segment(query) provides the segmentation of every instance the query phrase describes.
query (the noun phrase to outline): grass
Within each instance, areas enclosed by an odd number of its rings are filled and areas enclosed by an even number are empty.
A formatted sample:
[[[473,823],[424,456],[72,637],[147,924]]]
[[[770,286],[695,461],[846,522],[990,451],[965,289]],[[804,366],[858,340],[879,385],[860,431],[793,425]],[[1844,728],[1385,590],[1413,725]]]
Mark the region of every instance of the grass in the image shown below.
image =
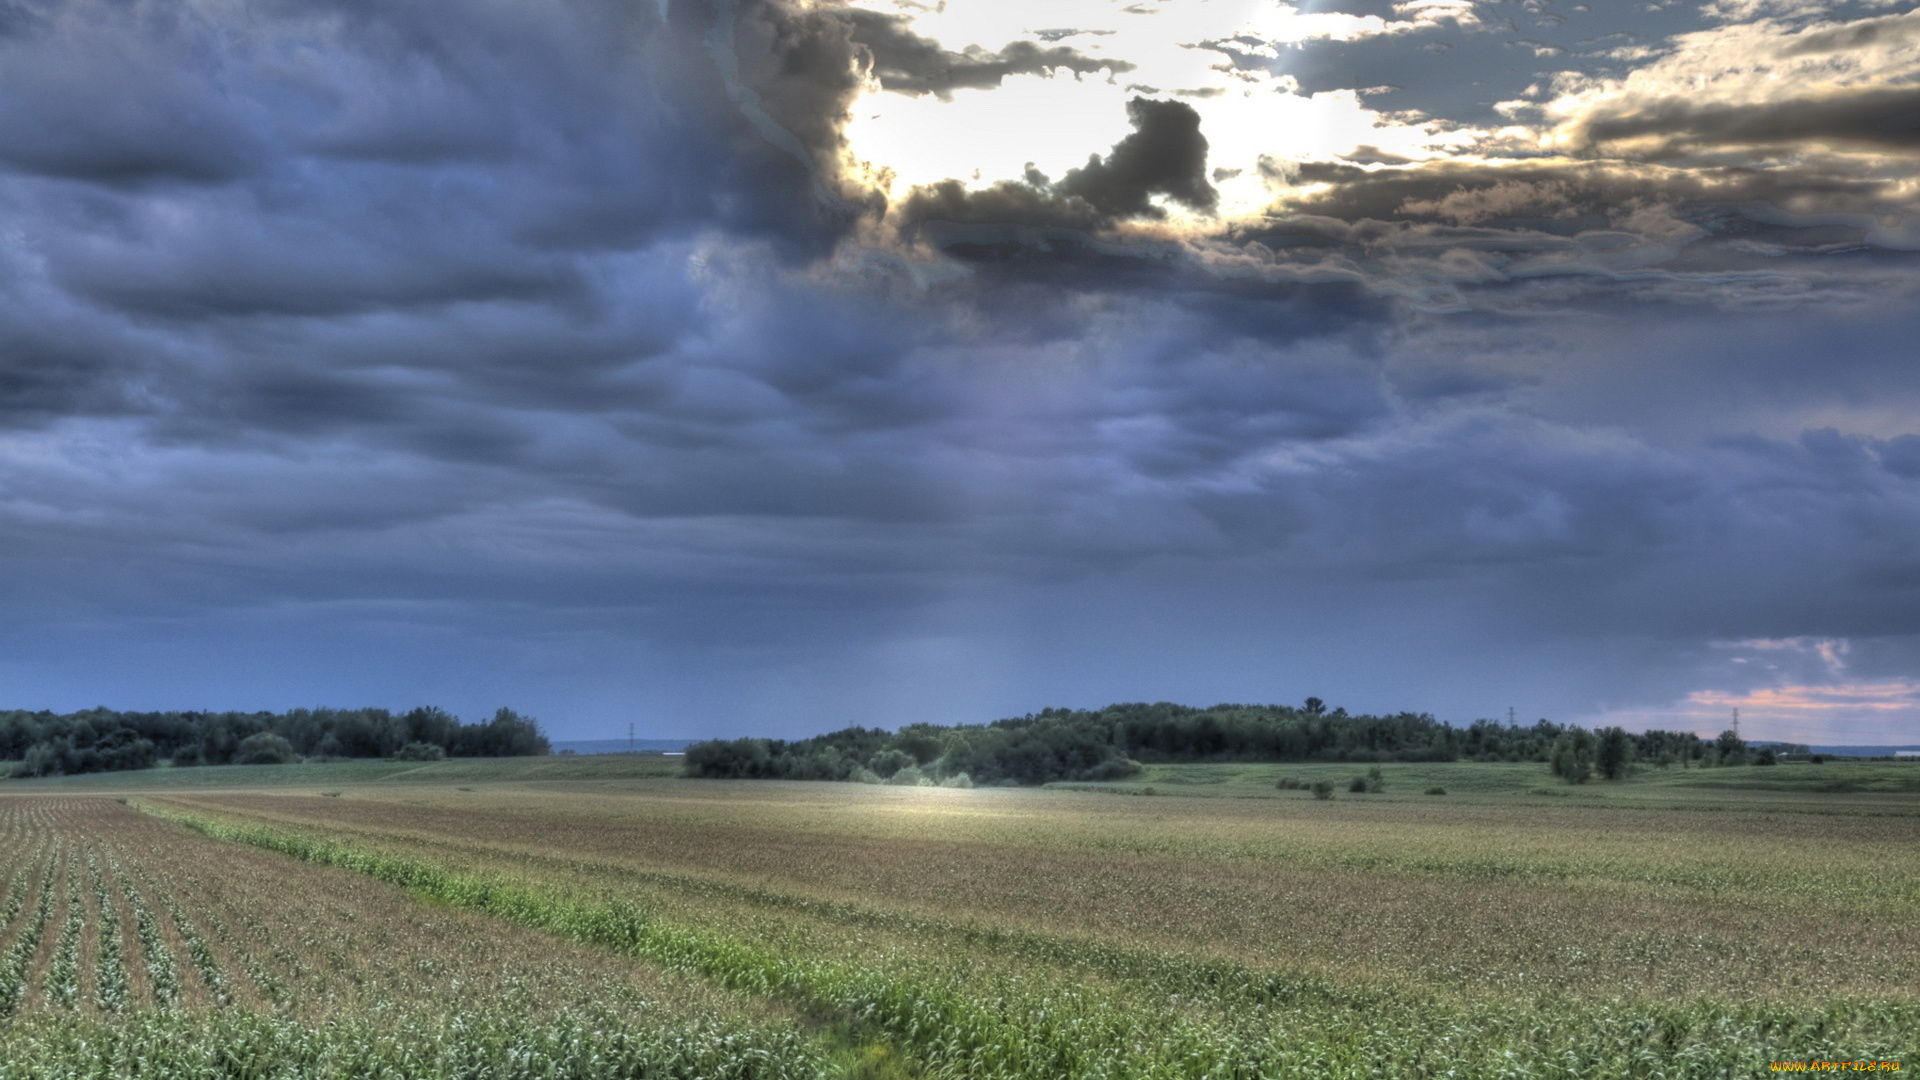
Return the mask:
[[[1797,760],[1773,766],[1696,769],[1642,767],[1625,781],[1568,785],[1558,782],[1540,763],[1380,763],[1387,790],[1379,795],[1352,795],[1356,798],[1416,798],[1432,787],[1444,787],[1449,794],[1498,799],[1520,797],[1565,799],[1584,803],[1737,802],[1758,806],[1779,795],[1808,796],[1855,793],[1920,795],[1920,762],[1832,759],[1819,765]],[[1334,782],[1338,797],[1348,797],[1347,783],[1373,766],[1363,763],[1224,763],[1147,765],[1139,777],[1121,782],[1053,784],[1054,788],[1134,795],[1161,794],[1247,798],[1312,798],[1306,789],[1280,790],[1276,785],[1285,778]],[[1801,804],[1810,809],[1846,805],[1808,798]]]

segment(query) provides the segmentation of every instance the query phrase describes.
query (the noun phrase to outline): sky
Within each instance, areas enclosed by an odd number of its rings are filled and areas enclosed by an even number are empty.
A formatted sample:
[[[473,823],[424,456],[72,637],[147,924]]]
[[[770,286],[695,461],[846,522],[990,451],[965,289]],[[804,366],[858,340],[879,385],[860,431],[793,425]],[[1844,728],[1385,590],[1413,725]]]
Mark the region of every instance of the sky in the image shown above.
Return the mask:
[[[1122,701],[1297,703],[1311,694],[1352,710],[1688,730],[1814,743],[1920,744],[1920,9],[1875,0],[1567,3],[1562,0],[848,0],[0,0],[0,706],[59,710],[441,705],[471,719],[511,705],[562,738],[803,735],[852,724],[955,723]]]

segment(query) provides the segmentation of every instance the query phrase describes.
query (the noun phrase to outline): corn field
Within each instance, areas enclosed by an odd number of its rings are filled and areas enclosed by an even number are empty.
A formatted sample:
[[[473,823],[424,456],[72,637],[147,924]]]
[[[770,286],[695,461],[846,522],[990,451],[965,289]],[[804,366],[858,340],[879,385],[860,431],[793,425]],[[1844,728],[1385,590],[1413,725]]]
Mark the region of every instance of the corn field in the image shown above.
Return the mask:
[[[392,887],[195,836],[110,800],[8,800],[0,808],[0,1051],[0,1077],[586,1077],[813,1077],[828,1067],[823,1049],[792,1020],[596,949],[576,947],[485,917],[421,903]]]
[[[1440,824],[1364,808],[1272,807],[1031,792],[872,792],[825,804],[799,785],[759,787],[749,799],[668,781],[640,792],[425,788],[375,795],[206,793],[158,798],[1,798],[0,1076],[799,1076],[949,1080],[1256,1080],[1283,1077],[1715,1077],[1755,1075],[1771,1060],[1912,1057],[1920,1027],[1911,849],[1901,813],[1804,826],[1730,815],[1663,817],[1636,810],[1604,832],[1593,815],[1465,809]],[[1819,894],[1786,872],[1768,889],[1767,865],[1790,868],[1817,852],[1854,861]],[[1585,828],[1602,840],[1585,854],[1566,845]]]

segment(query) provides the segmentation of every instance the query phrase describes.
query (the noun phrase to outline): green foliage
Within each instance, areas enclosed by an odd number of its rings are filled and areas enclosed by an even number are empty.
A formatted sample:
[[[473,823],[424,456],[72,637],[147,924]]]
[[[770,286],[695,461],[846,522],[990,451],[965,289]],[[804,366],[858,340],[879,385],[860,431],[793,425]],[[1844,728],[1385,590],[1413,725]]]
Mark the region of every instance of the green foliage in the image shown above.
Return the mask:
[[[442,755],[494,757],[544,755],[551,747],[535,721],[503,708],[485,723],[466,725],[442,710],[425,706],[399,715],[384,709],[296,709],[285,713],[121,712],[100,708],[69,714],[0,710],[0,760],[16,761],[10,774],[21,777],[67,776],[151,768],[164,758],[180,766],[287,763],[303,758],[392,758],[410,746],[416,761],[438,760],[425,747],[438,748]]]
[[[1606,780],[1619,780],[1625,776],[1632,761],[1634,748],[1632,739],[1622,728],[1615,726],[1598,731],[1594,762],[1595,767]]]
[[[1364,776],[1356,776],[1347,784],[1347,790],[1352,793],[1366,793],[1368,790],[1368,779]]]
[[[1604,749],[1587,730],[1541,720],[1525,727],[1481,719],[1462,729],[1441,723],[1428,714],[1353,715],[1310,698],[1307,707],[1225,704],[1203,709],[1166,703],[1113,705],[1094,711],[1052,709],[982,725],[910,725],[897,732],[856,727],[795,741],[754,738],[706,741],[690,747],[683,762],[686,776],[723,779],[863,780],[866,771],[886,780],[911,764],[936,781],[963,771],[983,785],[1110,782],[1139,776],[1142,765],[1213,762],[1544,762],[1569,783],[1582,783],[1596,770],[1617,780],[1633,760],[1687,762],[1705,757],[1708,745],[1692,734],[1652,731],[1635,735],[1613,728]],[[1375,763],[1365,790],[1384,791]]]
[[[535,1020],[505,1006],[483,1013],[346,1014],[315,1022],[232,1009],[201,1013],[144,1013],[104,1022],[83,1017],[37,1016],[0,1031],[0,1080],[46,1080],[57,1076],[128,1080],[236,1080],[247,1077],[311,1080],[437,1080],[486,1076],[495,1080],[814,1080],[831,1074],[829,1057],[795,1033],[764,1026],[748,1027],[721,1019],[664,1024],[619,1015],[611,1010],[569,1010]]]
[[[872,754],[867,763],[868,768],[883,779],[890,779],[904,768],[914,765],[915,761],[913,756],[899,749],[891,747]]]
[[[295,753],[291,744],[283,737],[270,732],[261,732],[249,736],[239,743],[232,757],[232,763],[242,765],[272,765],[285,764],[295,759]]]
[[[1747,744],[1737,733],[1730,729],[1722,732],[1714,742],[1714,748],[1720,765],[1734,765],[1745,764],[1747,759]]]
[[[1576,728],[1562,732],[1556,739],[1551,752],[1549,762],[1552,773],[1568,784],[1583,784],[1592,776],[1596,756],[1597,740],[1590,732]]]
[[[1334,786],[1330,780],[1320,780],[1313,783],[1311,788],[1313,796],[1318,800],[1329,800],[1333,798]]]
[[[421,741],[408,742],[394,753],[395,760],[408,761],[437,761],[446,759],[446,749],[438,744]]]
[[[1447,791],[1445,787],[1441,786],[1434,786],[1426,789],[1425,794],[1432,796],[1437,795],[1446,795]]]
[[[1137,1080],[1305,1075],[1392,1080],[1439,1075],[1510,1077],[1662,1076],[1686,1080],[1744,1074],[1769,1057],[1897,1056],[1919,1015],[1910,1003],[1734,1004],[1528,995],[1507,1003],[1353,986],[1199,958],[1153,958],[1092,941],[979,931],[969,939],[982,955],[929,960],[891,950],[806,950],[803,934],[757,938],[716,925],[687,926],[616,900],[525,880],[463,872],[430,861],[280,829],[174,815],[202,832],[369,874],[443,903],[485,912],[692,973],[798,1011],[826,1027],[827,1057],[815,1074],[874,1078],[967,1077],[971,1080],[1051,1080],[1061,1077]],[[590,1070],[516,1071],[514,1061],[468,1064],[463,1072],[431,1058],[417,1074],[396,1068],[382,1075],[603,1076]],[[983,956],[1014,963],[1011,975],[982,974]],[[523,1025],[500,1025],[502,1037],[519,1036]]]

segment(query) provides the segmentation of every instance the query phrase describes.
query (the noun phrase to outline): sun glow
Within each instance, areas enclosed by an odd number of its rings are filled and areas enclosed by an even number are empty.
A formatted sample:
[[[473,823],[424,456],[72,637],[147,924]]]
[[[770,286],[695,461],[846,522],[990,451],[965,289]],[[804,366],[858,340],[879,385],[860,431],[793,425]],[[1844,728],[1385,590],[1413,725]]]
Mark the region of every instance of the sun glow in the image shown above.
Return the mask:
[[[936,10],[865,1],[854,6],[907,18],[903,28],[951,53],[991,56],[1020,41],[1042,48],[1067,47],[1104,68],[1079,73],[1063,68],[1005,76],[998,86],[917,95],[884,90],[875,79],[854,103],[846,132],[850,155],[871,173],[885,175],[887,194],[897,199],[913,187],[952,179],[975,189],[1024,178],[1030,167],[1056,180],[1129,134],[1125,103],[1135,96],[1187,102],[1199,114],[1221,218],[1259,213],[1286,190],[1294,162],[1331,159],[1365,146],[1414,160],[1450,155],[1485,133],[1442,129],[1411,118],[1391,118],[1368,107],[1360,89],[1304,94],[1286,69],[1291,43],[1316,38],[1342,39],[1416,31],[1432,23],[1422,15],[1401,19],[1301,13],[1289,5],[1243,0],[1170,0],[1153,6],[1070,0],[1041,9],[980,0],[951,0]]]

